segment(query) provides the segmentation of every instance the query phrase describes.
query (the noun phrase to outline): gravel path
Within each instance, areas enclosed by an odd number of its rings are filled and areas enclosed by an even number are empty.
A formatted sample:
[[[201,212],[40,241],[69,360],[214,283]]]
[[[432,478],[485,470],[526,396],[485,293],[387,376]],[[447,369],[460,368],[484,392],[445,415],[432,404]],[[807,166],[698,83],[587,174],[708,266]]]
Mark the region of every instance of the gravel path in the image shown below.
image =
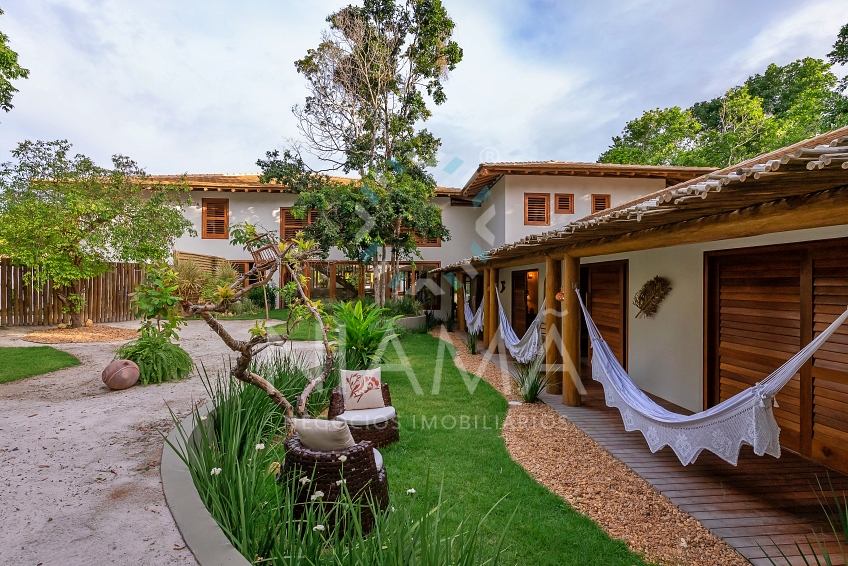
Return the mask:
[[[748,563],[735,550],[713,535],[695,519],[678,508],[629,468],[553,409],[542,403],[510,406],[502,431],[506,446],[512,458],[520,464],[540,483],[561,497],[577,510],[595,521],[614,538],[624,540],[630,548],[650,561],[662,564],[704,566],[741,566]],[[457,352],[455,364],[469,372],[479,375],[510,400],[519,400],[510,377],[499,365],[478,355],[470,355],[464,342],[455,334],[434,328],[433,335],[454,345]]]
[[[160,482],[159,467],[163,443],[161,434],[173,428],[168,406],[180,417],[189,414],[193,405],[205,401],[205,392],[198,376],[178,383],[111,391],[101,383],[100,374],[121,342],[55,345],[81,359],[82,365],[0,386],[0,566],[68,566],[98,564],[142,565],[197,564],[183,542],[165,502]],[[193,321],[181,332],[181,343],[199,365],[201,361],[210,373],[223,367],[225,347],[203,322]],[[0,346],[35,346],[20,339],[34,328],[0,329]],[[245,336],[253,321],[226,321],[223,325],[237,336]],[[295,348],[314,350],[315,343],[295,343]],[[136,329],[137,322],[110,325]]]

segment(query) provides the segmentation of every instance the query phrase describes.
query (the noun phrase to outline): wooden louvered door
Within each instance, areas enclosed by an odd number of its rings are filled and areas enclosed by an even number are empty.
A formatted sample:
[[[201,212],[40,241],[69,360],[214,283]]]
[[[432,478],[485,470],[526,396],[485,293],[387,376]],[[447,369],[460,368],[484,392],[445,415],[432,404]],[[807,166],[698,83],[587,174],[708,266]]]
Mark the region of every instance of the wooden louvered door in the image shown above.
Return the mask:
[[[586,265],[581,269],[585,270],[588,287],[586,298],[587,307],[602,336],[621,364],[626,370],[627,364],[627,324],[628,296],[627,273],[628,265],[626,261],[618,261]]]
[[[721,402],[761,381],[789,359],[801,346],[801,255],[797,252],[771,252],[759,254],[751,253],[722,257],[718,267],[718,319],[717,400]],[[795,375],[777,397],[779,407],[774,409],[775,418],[782,430],[781,439],[782,444],[796,451],[800,450],[800,375]]]
[[[707,259],[707,405],[711,406],[762,380],[825,329],[848,305],[848,240],[832,240],[710,254]],[[848,472],[848,325],[844,325],[779,393],[774,413],[781,430],[780,440],[783,446],[830,467]]]
[[[848,324],[841,327],[815,355],[810,368],[812,391],[812,437],[810,445],[812,458],[831,467],[848,472]],[[844,245],[812,250],[813,292],[813,331],[817,333],[822,331],[838,317],[848,307],[848,242]]]

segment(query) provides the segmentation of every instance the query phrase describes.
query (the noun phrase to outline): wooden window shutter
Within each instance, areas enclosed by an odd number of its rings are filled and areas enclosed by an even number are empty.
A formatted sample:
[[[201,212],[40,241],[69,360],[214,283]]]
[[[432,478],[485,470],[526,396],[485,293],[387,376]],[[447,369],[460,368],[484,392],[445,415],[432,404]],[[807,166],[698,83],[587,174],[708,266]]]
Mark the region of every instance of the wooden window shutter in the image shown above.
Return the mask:
[[[592,214],[603,211],[604,210],[610,208],[610,195],[593,194],[591,197],[592,207]]]
[[[555,213],[560,214],[574,214],[574,194],[555,194]]]
[[[550,215],[550,195],[542,193],[525,193],[525,225],[549,225]]]
[[[318,212],[314,210],[309,212],[308,219],[300,219],[293,216],[291,208],[281,208],[280,220],[281,224],[280,233],[282,240],[287,241],[296,237],[298,232],[303,230],[303,228],[315,222]]]
[[[407,228],[402,227],[401,230],[402,233],[407,233],[412,232],[414,241],[415,241],[417,246],[422,247],[441,247],[441,238],[426,238],[420,235],[416,232]]]
[[[441,238],[426,238],[421,236],[417,233],[413,233],[416,244],[420,247],[437,247],[441,246]]]
[[[202,201],[202,238],[211,239],[228,239],[229,203],[229,199],[208,199],[204,198]]]

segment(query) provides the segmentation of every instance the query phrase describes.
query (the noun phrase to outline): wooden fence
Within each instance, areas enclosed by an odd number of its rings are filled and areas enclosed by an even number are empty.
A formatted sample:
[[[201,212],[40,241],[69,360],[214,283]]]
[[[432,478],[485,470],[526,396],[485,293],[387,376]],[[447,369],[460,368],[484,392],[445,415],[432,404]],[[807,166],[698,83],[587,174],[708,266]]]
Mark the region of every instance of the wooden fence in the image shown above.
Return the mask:
[[[0,326],[53,325],[69,321],[69,315],[62,312],[63,304],[48,281],[38,286],[26,284],[25,274],[34,272],[32,269],[12,265],[7,258],[0,258]],[[130,295],[143,278],[143,270],[139,264],[112,263],[110,271],[98,277],[86,280],[84,284],[85,304],[83,308],[84,319],[90,319],[95,323],[104,323],[131,320],[136,316],[130,301]]]

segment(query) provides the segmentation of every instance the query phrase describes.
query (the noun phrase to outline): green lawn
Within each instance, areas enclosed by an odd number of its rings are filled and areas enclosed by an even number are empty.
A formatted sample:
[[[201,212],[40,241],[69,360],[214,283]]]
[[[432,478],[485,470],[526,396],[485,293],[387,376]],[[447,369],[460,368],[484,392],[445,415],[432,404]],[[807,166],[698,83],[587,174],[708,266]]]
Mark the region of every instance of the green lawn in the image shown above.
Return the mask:
[[[502,422],[507,410],[507,403],[501,395],[482,379],[471,395],[452,361],[453,347],[444,359],[439,395],[432,394],[439,341],[428,335],[406,335],[400,343],[425,394],[416,394],[405,372],[384,372],[383,379],[390,384],[393,403],[398,410],[401,441],[383,450],[393,501],[408,499],[407,489],[416,488],[416,506],[435,505],[439,485],[443,482],[444,498],[453,509],[450,517],[455,521],[463,517],[481,517],[500,499],[505,497],[488,520],[483,535],[489,548],[493,547],[512,513],[517,509],[505,541],[506,551],[500,564],[541,565],[642,565],[644,560],[627,550],[623,542],[613,540],[591,520],[579,514],[558,497],[539,484],[509,457],[499,430],[491,425]],[[429,502],[422,499],[428,472],[432,491]],[[427,428],[421,424],[425,418],[431,426],[433,417],[437,418],[438,426]],[[463,429],[460,425],[465,415],[472,426]],[[395,355],[388,363],[398,363]],[[458,426],[449,428],[455,418]]]
[[[321,334],[317,322],[312,318],[308,318],[295,326],[295,327],[289,339],[296,341],[310,341],[321,340]],[[269,311],[270,319],[267,327],[274,328],[276,332],[285,333],[286,331],[285,321],[289,313],[289,309],[273,309]],[[259,313],[251,315],[247,314],[223,318],[222,321],[235,320],[265,320],[265,315],[264,308]]]
[[[48,346],[41,346],[37,347],[12,347],[0,348],[0,384],[14,381],[59,370],[65,368],[79,365],[80,361],[75,357],[67,353]]]

